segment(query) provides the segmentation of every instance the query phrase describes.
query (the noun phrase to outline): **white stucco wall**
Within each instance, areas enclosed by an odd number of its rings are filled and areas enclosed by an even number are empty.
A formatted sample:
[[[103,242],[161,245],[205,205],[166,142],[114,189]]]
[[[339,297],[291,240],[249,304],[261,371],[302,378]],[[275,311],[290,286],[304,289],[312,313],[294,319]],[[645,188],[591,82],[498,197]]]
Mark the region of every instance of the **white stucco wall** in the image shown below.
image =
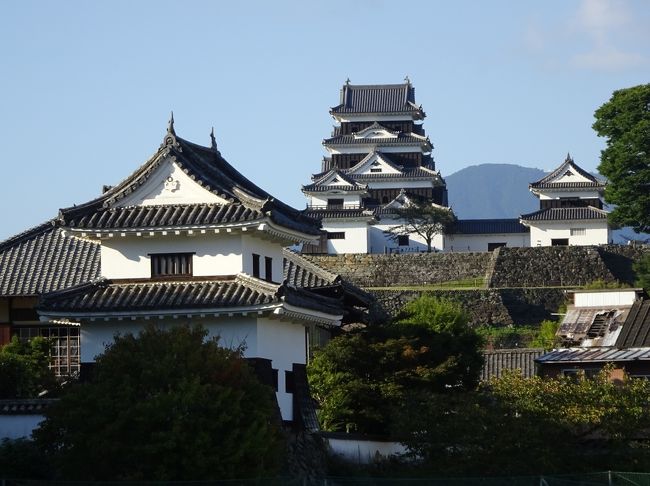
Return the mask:
[[[351,195],[332,193],[326,194],[320,194],[317,196],[310,196],[309,200],[309,204],[313,206],[328,206],[328,199],[343,199],[343,207],[357,207],[361,204],[361,199],[360,195]]]
[[[150,321],[140,320],[130,321],[99,321],[83,322],[81,328],[81,363],[93,362],[97,356],[104,352],[107,345],[112,343],[116,334],[139,333],[149,321],[162,328],[166,328],[187,323],[200,324],[207,329],[210,337],[220,336],[220,344],[225,347],[234,348],[244,344],[244,357],[270,359],[273,368],[278,370],[278,390],[276,395],[283,420],[293,420],[293,395],[286,392],[285,371],[293,371],[293,363],[306,364],[307,350],[305,328],[302,324],[276,319],[255,316],[253,317],[238,317],[172,318],[158,319]]]
[[[307,350],[305,326],[285,321],[267,319],[261,317],[258,321],[258,357],[272,359],[272,367],[278,370],[278,390],[276,394],[283,420],[293,420],[293,394],[286,391],[285,371],[293,371],[293,363],[306,364]]]
[[[444,251],[448,251],[461,252],[466,251],[477,252],[488,251],[488,243],[506,243],[507,247],[528,247],[530,242],[530,237],[529,233],[509,233],[507,234],[455,234],[445,235],[444,240]]]
[[[199,234],[194,236],[178,235],[157,236],[149,238],[133,236],[116,236],[112,238],[101,240],[101,266],[102,276],[110,279],[129,278],[151,278],[151,266],[149,254],[154,253],[172,253],[193,252],[193,275],[198,276],[212,276],[233,275],[242,271],[242,239],[240,234],[229,234],[222,231],[217,235],[209,232],[203,235]]]
[[[202,187],[190,178],[179,166],[168,159],[161,163],[142,186],[119,202],[116,206],[121,207],[135,205],[155,205],[178,204],[209,203],[223,204],[228,202]]]
[[[369,253],[373,253],[378,254],[394,252],[423,252],[427,251],[427,246],[425,240],[420,236],[413,233],[409,235],[409,245],[406,247],[399,247],[397,239],[393,239],[386,233],[389,229],[399,225],[393,220],[386,218],[380,222],[369,227],[369,238],[370,240]],[[432,251],[442,251],[443,247],[443,235],[435,235],[432,241]]]
[[[374,463],[378,455],[385,458],[390,456],[403,454],[407,452],[407,448],[402,444],[398,442],[372,440],[337,438],[339,437],[330,437],[324,434],[324,438],[327,442],[330,448],[331,452],[343,458],[348,462],[356,464],[370,464]]]
[[[607,222],[603,220],[595,221],[572,221],[552,222],[536,222],[530,226],[530,246],[551,246],[552,239],[565,238],[569,238],[569,245],[574,246],[594,245],[607,244],[610,238]],[[584,228],[586,233],[584,236],[578,235],[571,236],[571,228]]]
[[[574,294],[574,307],[593,307],[626,306],[631,306],[637,298],[637,292],[633,289],[610,289],[599,291],[576,291]]]
[[[367,253],[369,240],[369,228],[366,221],[349,221],[323,220],[322,225],[323,230],[330,232],[345,232],[345,239],[327,239],[327,250],[329,254],[356,253]]]
[[[243,259],[242,272],[253,275],[253,254],[260,254],[260,278],[265,279],[267,278],[265,270],[265,261],[264,257],[272,257],[272,280],[275,282],[281,282],[283,273],[283,261],[282,248],[281,244],[276,241],[265,240],[260,238],[251,234],[246,234],[242,236],[242,245]]]
[[[0,440],[6,438],[10,439],[29,438],[33,430],[44,420],[44,416],[36,414],[34,415],[0,415]]]
[[[568,198],[583,198],[590,199],[599,197],[599,192],[596,190],[572,190],[552,190],[546,189],[540,190],[538,189],[539,198],[543,200],[555,199]]]
[[[432,181],[428,180],[421,180],[419,181],[400,181],[397,188],[411,189],[416,188],[429,188],[433,187]],[[395,189],[396,185],[394,181],[368,181],[368,187],[372,189]]]

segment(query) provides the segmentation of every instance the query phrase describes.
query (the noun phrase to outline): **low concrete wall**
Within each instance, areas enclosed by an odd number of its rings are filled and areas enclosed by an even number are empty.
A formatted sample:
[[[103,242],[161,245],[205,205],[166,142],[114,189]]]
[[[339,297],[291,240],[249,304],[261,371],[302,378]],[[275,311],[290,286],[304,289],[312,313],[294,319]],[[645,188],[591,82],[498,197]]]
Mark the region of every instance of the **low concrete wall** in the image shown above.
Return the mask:
[[[401,455],[407,452],[406,448],[402,443],[376,438],[367,438],[356,434],[330,433],[323,432],[321,435],[328,444],[331,453],[338,456],[348,462],[356,464],[369,464],[374,462],[378,459],[382,459],[397,455]]]

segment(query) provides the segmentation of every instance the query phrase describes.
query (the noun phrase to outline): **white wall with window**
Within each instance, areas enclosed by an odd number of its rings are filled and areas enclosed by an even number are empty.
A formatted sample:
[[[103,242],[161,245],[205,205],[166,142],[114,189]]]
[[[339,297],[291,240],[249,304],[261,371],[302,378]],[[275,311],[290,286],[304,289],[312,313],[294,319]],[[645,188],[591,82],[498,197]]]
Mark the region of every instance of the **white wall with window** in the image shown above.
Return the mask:
[[[322,225],[323,230],[328,233],[327,240],[327,252],[330,254],[353,253],[368,253],[368,237],[369,227],[366,221],[323,220]]]
[[[370,235],[370,244],[369,253],[404,253],[427,252],[427,245],[425,239],[421,236],[415,233],[411,233],[400,239],[399,236],[392,236],[389,232],[389,230],[399,225],[397,221],[389,218],[384,218],[378,223],[370,227],[369,231]],[[443,235],[434,235],[432,242],[432,251],[443,251]]]
[[[526,233],[476,234],[447,234],[444,238],[444,251],[449,252],[477,252],[492,251],[497,245],[509,247],[525,247],[529,246],[530,234]]]
[[[530,228],[530,246],[551,246],[554,244],[561,244],[565,243],[571,246],[586,245],[595,245],[608,244],[610,240],[610,232],[605,219],[601,220],[542,222],[544,221],[536,222]]]

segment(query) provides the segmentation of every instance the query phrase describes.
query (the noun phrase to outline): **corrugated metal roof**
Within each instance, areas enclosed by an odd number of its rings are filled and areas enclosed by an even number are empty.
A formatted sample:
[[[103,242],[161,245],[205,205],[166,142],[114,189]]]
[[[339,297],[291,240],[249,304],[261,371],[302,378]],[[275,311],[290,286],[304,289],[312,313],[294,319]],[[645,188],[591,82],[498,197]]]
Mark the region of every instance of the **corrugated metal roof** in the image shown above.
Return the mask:
[[[615,346],[622,348],[635,347],[650,347],[650,299],[644,299],[635,302],[629,312]]]
[[[607,219],[607,212],[591,206],[587,207],[561,208],[551,208],[543,209],[539,211],[522,215],[520,220],[531,221],[554,221],[577,220]]]
[[[484,365],[481,371],[481,380],[485,381],[491,378],[496,378],[500,377],[508,370],[520,370],[523,376],[528,378],[536,375],[535,359],[544,354],[543,348],[516,348],[514,349],[505,349],[489,351],[484,351]]]
[[[526,233],[530,231],[530,228],[520,223],[519,219],[468,219],[464,220],[457,220],[454,226],[455,233],[470,234],[484,234],[517,233]]]
[[[586,348],[565,348],[554,350],[537,358],[535,362],[542,363],[560,363],[601,362],[612,362],[642,360],[650,360],[650,348],[645,347],[641,348],[625,348],[621,349],[616,347],[588,347]]]
[[[52,222],[47,222],[0,243],[0,296],[28,296],[58,290],[99,278],[100,273],[100,244],[65,234],[62,230],[54,226]]]

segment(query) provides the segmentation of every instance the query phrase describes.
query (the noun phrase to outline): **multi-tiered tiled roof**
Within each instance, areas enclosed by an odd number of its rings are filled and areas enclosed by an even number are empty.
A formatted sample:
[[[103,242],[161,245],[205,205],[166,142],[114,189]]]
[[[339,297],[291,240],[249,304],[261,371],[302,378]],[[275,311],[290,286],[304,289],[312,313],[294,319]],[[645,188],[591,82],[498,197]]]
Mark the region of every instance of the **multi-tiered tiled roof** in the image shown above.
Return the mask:
[[[415,105],[415,89],[409,82],[402,84],[372,85],[352,85],[348,80],[341,90],[340,104],[331,108],[330,113],[335,114],[401,114],[405,113],[412,114],[418,119],[424,118],[425,114],[421,106]]]

